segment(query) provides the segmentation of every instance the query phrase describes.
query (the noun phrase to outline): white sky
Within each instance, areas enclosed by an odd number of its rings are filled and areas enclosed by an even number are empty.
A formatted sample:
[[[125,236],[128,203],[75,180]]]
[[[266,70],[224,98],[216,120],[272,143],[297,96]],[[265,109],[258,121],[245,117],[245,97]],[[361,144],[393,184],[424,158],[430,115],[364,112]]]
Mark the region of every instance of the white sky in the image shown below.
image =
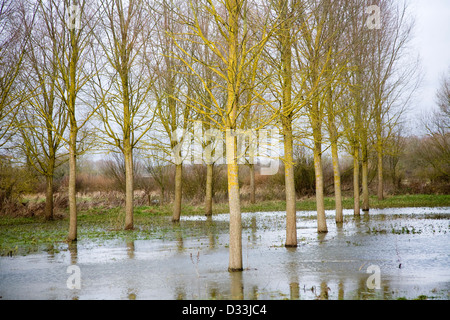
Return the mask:
[[[417,50],[421,58],[421,68],[424,73],[424,79],[418,95],[416,95],[412,103],[411,117],[413,122],[422,115],[436,108],[435,96],[439,83],[440,78],[446,71],[450,72],[450,0],[410,0],[410,7],[411,11],[415,16],[415,37],[412,44]]]

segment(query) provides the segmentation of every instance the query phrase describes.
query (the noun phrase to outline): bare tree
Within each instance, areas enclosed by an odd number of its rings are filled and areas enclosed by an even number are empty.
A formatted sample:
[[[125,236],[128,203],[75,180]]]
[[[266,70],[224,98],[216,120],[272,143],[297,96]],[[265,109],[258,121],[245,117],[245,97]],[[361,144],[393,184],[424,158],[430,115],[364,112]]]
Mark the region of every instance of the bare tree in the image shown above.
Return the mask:
[[[36,7],[36,20],[32,30],[27,30],[30,38],[26,51],[23,74],[21,81],[25,90],[34,93],[21,104],[20,112],[17,116],[17,124],[21,139],[20,147],[23,151],[29,164],[35,168],[46,180],[46,196],[45,217],[49,220],[53,219],[53,189],[55,169],[67,160],[67,153],[62,151],[65,133],[68,126],[68,114],[60,94],[57,89],[61,82],[61,78],[58,72],[57,58],[61,53],[62,49],[51,37],[53,24],[44,24],[42,8]]]
[[[15,117],[19,111],[17,107],[30,93],[21,89],[17,81],[20,73],[26,51],[25,49],[29,39],[27,32],[31,31],[31,27],[34,19],[34,11],[29,12],[26,8],[24,1],[17,1],[5,0],[0,2],[0,147],[7,147],[15,133],[14,121]]]
[[[247,7],[247,1],[239,0],[230,0],[220,3],[209,0],[202,4],[201,9],[212,16],[213,25],[218,36],[214,38],[206,36],[198,20],[198,16],[193,9],[191,17],[184,14],[183,18],[193,36],[190,41],[197,41],[207,46],[220,63],[206,65],[202,57],[195,56],[192,52],[183,47],[183,40],[185,35],[174,34],[175,43],[182,53],[176,57],[185,64],[192,75],[203,80],[194,67],[194,63],[205,65],[224,82],[218,84],[221,92],[226,95],[226,102],[223,106],[218,104],[218,97],[206,81],[201,81],[210,96],[215,108],[206,109],[198,107],[198,101],[188,100],[189,106],[213,122],[225,135],[226,154],[228,173],[228,189],[230,213],[230,242],[229,271],[237,271],[242,270],[242,243],[240,201],[238,175],[237,148],[237,136],[235,131],[238,127],[238,118],[250,105],[242,103],[241,95],[244,90],[248,89],[245,76],[246,72],[256,73],[263,48],[271,33],[266,25],[261,23],[262,28],[257,31],[249,30],[247,21],[250,17]],[[258,92],[252,96],[259,97],[262,92]],[[265,23],[267,17],[262,17]],[[252,46],[249,42],[252,37]],[[215,119],[216,114],[219,120]],[[191,1],[191,9],[193,5]]]
[[[98,59],[96,65],[97,71],[93,88],[95,99],[100,106],[97,113],[103,135],[99,135],[104,144],[112,146],[120,150],[124,156],[125,172],[125,192],[126,196],[125,215],[125,230],[134,229],[133,218],[134,176],[133,161],[133,151],[144,136],[148,133],[152,126],[154,118],[154,109],[149,100],[151,88],[153,84],[153,76],[147,71],[151,44],[151,33],[153,29],[153,21],[144,3],[135,0],[125,2],[121,0],[102,1],[99,22],[100,27],[96,33],[98,42],[106,60]]]

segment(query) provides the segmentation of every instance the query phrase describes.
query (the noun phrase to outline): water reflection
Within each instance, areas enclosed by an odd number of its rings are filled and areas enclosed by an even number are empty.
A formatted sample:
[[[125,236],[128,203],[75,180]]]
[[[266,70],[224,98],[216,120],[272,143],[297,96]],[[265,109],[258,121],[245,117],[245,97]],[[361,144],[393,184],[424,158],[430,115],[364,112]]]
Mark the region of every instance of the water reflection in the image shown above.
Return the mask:
[[[300,298],[300,287],[298,281],[296,282],[292,282],[289,284],[290,292],[290,299],[293,300],[299,300]]]
[[[182,231],[181,229],[177,229],[175,233],[176,233],[176,243],[177,251],[179,252],[183,252],[184,248],[184,245]]]
[[[244,298],[243,274],[243,272],[241,271],[237,271],[239,272],[230,272],[231,295],[231,299],[234,300],[243,300]]]
[[[329,290],[331,290],[328,286],[326,281],[322,280],[320,286],[320,294],[317,298],[321,300],[328,300],[329,295],[328,294]]]
[[[342,279],[340,279],[338,285],[338,295],[337,299],[340,300],[344,300],[344,284]]]
[[[285,265],[286,265],[285,271],[288,276],[289,288],[289,296],[291,300],[296,300],[300,299],[300,293],[299,276],[298,274],[299,270],[298,259],[298,255],[296,255],[297,248],[286,248],[287,254],[288,252],[289,259]]]
[[[70,264],[73,265],[77,265],[78,261],[78,245],[77,241],[75,241],[68,244],[68,248],[70,255]],[[76,289],[71,291],[71,300],[79,300],[79,290]]]
[[[418,292],[425,284],[443,291],[448,290],[449,277],[440,278],[432,274],[448,274],[449,248],[442,245],[450,240],[448,230],[448,219],[415,218],[409,215],[407,220],[395,220],[386,213],[375,214],[376,209],[370,214],[363,214],[359,217],[349,217],[343,225],[331,223],[328,234],[317,234],[315,220],[299,217],[299,235],[302,239],[298,248],[286,248],[279,243],[286,236],[281,214],[262,213],[248,214],[243,221],[244,259],[250,267],[242,272],[228,272],[228,228],[224,228],[224,217],[184,221],[178,226],[168,229],[163,239],[142,240],[122,239],[101,244],[76,242],[58,247],[48,246],[47,253],[11,258],[1,257],[0,295],[7,299],[33,297],[63,299],[93,298],[120,299],[244,299],[391,299],[400,296],[412,297],[407,292],[413,292],[413,298],[430,292]],[[82,271],[82,289],[69,291],[66,286],[67,274],[66,269],[69,264],[79,265]],[[381,265],[381,289],[368,289],[366,268],[371,264]],[[422,232],[406,234],[393,234],[389,231],[394,227],[400,230],[406,222]],[[398,269],[396,249],[401,253],[405,268]],[[426,232],[425,227],[430,225],[439,232]],[[378,232],[367,232],[375,227]],[[63,246],[66,250],[58,251]]]
[[[77,241],[75,241],[68,244],[68,248],[70,255],[70,262],[73,266],[74,265],[78,263],[78,245]]]
[[[135,255],[135,244],[133,240],[129,240],[126,242],[127,254],[127,255],[129,259],[134,259]]]

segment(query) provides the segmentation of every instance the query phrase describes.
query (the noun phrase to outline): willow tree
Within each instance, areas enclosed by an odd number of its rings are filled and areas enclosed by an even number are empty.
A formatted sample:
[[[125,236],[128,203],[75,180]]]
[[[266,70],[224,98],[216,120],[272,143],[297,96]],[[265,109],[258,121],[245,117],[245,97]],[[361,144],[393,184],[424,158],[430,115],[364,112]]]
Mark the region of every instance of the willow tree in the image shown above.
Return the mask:
[[[24,13],[28,13],[23,3],[18,1],[7,0],[1,2],[0,7],[0,106],[0,148],[11,142],[11,138],[15,133],[14,119],[20,109],[17,108],[24,99],[25,95],[18,84],[18,79],[21,73],[24,57],[26,53],[25,49],[29,39],[30,21],[26,21]]]
[[[369,64],[371,75],[370,87],[373,94],[373,120],[375,128],[374,140],[377,157],[377,196],[379,200],[383,200],[383,157],[385,153],[385,144],[399,122],[405,108],[420,82],[418,75],[418,62],[408,50],[408,45],[411,38],[414,22],[410,17],[406,2],[397,3],[391,0],[379,0],[378,4],[380,8],[381,29],[370,31],[371,44],[370,42],[371,57]]]
[[[149,102],[150,98],[150,90],[153,83],[153,76],[148,69],[149,58],[147,54],[152,43],[150,38],[153,22],[146,7],[141,1],[134,0],[130,1],[115,0],[102,3],[99,20],[99,27],[96,35],[99,46],[106,59],[96,59],[96,82],[94,86],[94,95],[97,102],[100,106],[97,113],[104,136],[98,136],[107,144],[119,150],[123,154],[125,167],[125,230],[134,229],[133,216],[134,179],[133,160],[133,151],[152,126],[154,118],[153,108]]]
[[[292,127],[293,117],[296,111],[293,107],[292,102],[292,52],[293,40],[292,19],[296,8],[293,8],[293,2],[289,1],[279,1],[277,3],[281,21],[278,34],[281,59],[281,78],[282,112],[280,114],[284,141],[284,157],[285,179],[286,207],[286,238],[285,247],[297,247],[296,209],[296,196],[294,176],[293,141],[293,132]]]
[[[17,117],[21,142],[20,146],[29,164],[46,179],[45,206],[45,217],[48,221],[53,219],[53,203],[54,175],[56,168],[67,160],[67,154],[62,152],[63,144],[68,122],[68,112],[57,89],[60,84],[61,78],[58,71],[57,58],[63,50],[54,39],[56,31],[53,24],[44,23],[42,8],[36,7],[36,19],[31,31],[28,27],[29,38],[24,63],[24,71],[27,77],[22,77],[22,86],[30,93],[21,105],[20,112]],[[27,26],[26,21],[23,25]]]
[[[333,50],[331,50],[331,43],[334,39],[330,24],[334,20],[329,17],[335,17],[335,11],[339,3],[333,1],[327,0],[318,2],[312,1],[308,9],[301,14],[302,28],[298,34],[302,36],[295,44],[296,59],[299,67],[303,71],[300,73],[305,80],[301,88],[303,94],[305,106],[305,119],[310,129],[311,145],[314,157],[315,179],[315,186],[317,213],[317,232],[326,234],[327,230],[324,201],[324,184],[322,160],[323,146],[322,146],[325,141],[323,129],[326,112],[326,89],[332,80],[329,72]]]
[[[154,62],[152,69],[156,77],[151,91],[156,104],[155,114],[157,118],[157,124],[154,131],[158,132],[149,143],[150,148],[156,149],[164,154],[164,158],[173,163],[175,168],[174,198],[172,216],[172,221],[177,223],[181,218],[183,164],[187,155],[181,153],[188,144],[188,137],[187,133],[190,125],[190,117],[191,111],[181,97],[181,93],[191,89],[189,77],[183,69],[183,65],[174,57],[177,51],[172,34],[181,32],[183,26],[177,19],[177,12],[184,9],[183,2],[166,0],[160,2],[156,2],[148,5],[155,14],[156,25],[155,34],[155,43],[152,49]],[[187,49],[191,52],[192,48]]]
[[[264,53],[264,61],[267,66],[272,69],[273,76],[269,77],[265,80],[269,83],[269,87],[275,103],[272,103],[271,112],[279,115],[279,122],[280,128],[283,138],[283,157],[280,157],[284,164],[285,184],[286,208],[286,236],[285,247],[297,247],[298,243],[297,235],[296,216],[296,196],[294,174],[294,124],[299,115],[305,107],[304,101],[300,92],[306,80],[300,74],[304,70],[293,62],[293,49],[298,38],[297,35],[303,28],[303,22],[300,17],[304,14],[305,8],[302,1],[294,1],[271,1],[269,7],[270,11],[279,19],[274,31],[274,35],[265,48]]]
[[[346,14],[345,6],[341,5],[340,1],[335,1],[329,5],[333,6],[329,14],[327,32],[326,32],[328,40],[325,46],[325,51],[330,58],[330,62],[324,73],[325,83],[322,98],[322,102],[325,106],[325,120],[331,152],[332,159],[335,202],[335,219],[336,223],[343,223],[343,211],[341,182],[341,175],[339,163],[339,148],[340,140],[343,134],[339,114],[347,111],[344,105],[343,97],[348,88],[345,82],[346,60],[348,52],[348,48],[342,40],[346,31],[347,24],[346,19],[342,19]]]
[[[256,73],[258,68],[262,50],[270,35],[267,24],[263,24],[257,32],[248,28],[248,20],[257,18],[249,12],[246,0],[229,0],[221,2],[208,0],[201,3],[200,9],[206,14],[211,15],[217,38],[206,37],[191,0],[191,17],[186,15],[182,17],[189,28],[189,34],[194,37],[190,41],[195,41],[207,46],[213,56],[217,57],[218,63],[206,64],[203,58],[184,48],[183,44],[186,34],[173,34],[177,47],[183,52],[176,57],[186,65],[191,74],[199,78],[211,98],[213,108],[205,105],[191,97],[187,97],[189,106],[197,112],[210,119],[225,137],[230,218],[229,271],[242,271],[242,233],[238,174],[237,141],[238,116],[249,107],[249,104],[242,104],[241,93],[250,88],[246,88],[246,72]],[[218,85],[221,92],[226,95],[225,105],[219,104],[218,94],[196,70],[196,64],[205,65],[221,80],[212,85]],[[255,92],[254,96],[260,96],[262,92]],[[248,45],[251,38],[252,46]],[[263,19],[265,23],[265,17],[257,17]]]
[[[51,42],[55,43],[57,48],[63,48],[55,57],[58,75],[61,80],[55,83],[56,89],[66,108],[68,115],[69,134],[66,140],[69,156],[69,180],[68,187],[69,209],[69,230],[68,241],[75,241],[77,237],[76,169],[76,158],[80,154],[77,142],[81,141],[79,134],[93,114],[90,104],[86,100],[80,101],[81,92],[92,75],[88,68],[90,64],[88,57],[91,53],[90,48],[93,27],[95,23],[92,13],[92,8],[88,1],[82,0],[76,1],[65,0],[58,2],[52,1],[44,2],[39,0],[38,5],[42,15],[43,23],[51,28]]]
[[[368,30],[364,21],[365,7],[363,1],[353,1],[348,7],[346,7],[348,18],[348,27],[343,40],[349,49],[347,56],[346,81],[348,85],[348,92],[346,95],[347,112],[341,113],[340,118],[345,128],[345,134],[348,145],[349,152],[352,156],[353,160],[353,182],[354,204],[354,215],[359,217],[361,208],[360,197],[360,163],[361,161],[362,173],[363,196],[365,200],[363,208],[368,207],[367,171],[368,169],[368,136],[369,124],[372,117],[372,114],[369,102],[370,98],[370,91],[366,84],[370,79],[370,74],[368,69],[369,49],[369,43]]]

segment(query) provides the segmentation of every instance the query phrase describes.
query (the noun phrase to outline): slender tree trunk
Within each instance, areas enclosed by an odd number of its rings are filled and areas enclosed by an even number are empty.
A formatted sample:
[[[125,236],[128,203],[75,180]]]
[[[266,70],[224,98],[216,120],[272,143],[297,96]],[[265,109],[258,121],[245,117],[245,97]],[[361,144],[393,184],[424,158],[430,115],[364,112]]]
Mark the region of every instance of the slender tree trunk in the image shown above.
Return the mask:
[[[134,187],[133,161],[132,150],[130,146],[127,146],[124,151],[125,166],[126,184],[126,194],[125,196],[126,200],[125,217],[125,230],[132,230],[134,227],[133,217]]]
[[[292,26],[289,17],[289,7],[290,1],[279,1],[279,7],[280,13],[282,20],[280,31],[282,86],[282,106],[283,112],[281,116],[281,120],[283,128],[285,162],[284,160],[285,172],[286,213],[286,247],[297,247],[298,243],[297,237],[296,218],[296,196],[294,176],[293,142],[292,127],[292,41],[291,30]]]
[[[256,186],[255,185],[255,168],[253,163],[249,165],[250,173],[250,203],[253,204],[256,202],[255,197]]]
[[[323,171],[321,153],[321,143],[316,141],[314,151],[314,162],[316,182],[316,197],[317,213],[317,217],[318,233],[324,233],[328,232],[326,222],[324,203],[323,177]]]
[[[376,115],[375,119],[376,123],[376,136],[377,142],[376,140],[377,163],[377,196],[378,200],[384,200],[383,189],[383,151],[382,128],[382,123],[381,110],[382,106],[380,100],[376,105]]]
[[[340,169],[339,165],[338,146],[338,137],[339,139],[338,131],[336,126],[335,117],[337,112],[333,100],[333,92],[332,88],[331,83],[327,86],[328,127],[330,138],[333,169],[334,181],[335,205],[335,219],[336,223],[343,223],[343,207],[342,203],[341,180]]]
[[[362,204],[362,210],[365,211],[369,211],[369,199],[368,178],[368,162],[367,145],[364,144],[363,148],[362,149],[362,195],[363,199]]]
[[[54,207],[53,190],[53,173],[49,173],[46,177],[46,193],[45,214],[45,219],[48,220],[53,220],[54,215],[53,214]]]
[[[165,201],[165,189],[162,185],[160,188],[160,206],[164,206],[163,205]]]
[[[286,240],[285,247],[297,247],[298,244],[297,239],[296,216],[296,196],[294,174],[293,147],[293,140],[291,127],[286,123],[284,126],[284,149],[285,159],[284,163],[285,169],[285,182],[286,204]]]
[[[68,109],[70,126],[69,143],[69,184],[68,188],[69,204],[69,232],[68,241],[77,241],[77,215],[76,192],[76,167],[77,145],[77,136],[79,128],[76,119],[76,103],[77,81],[76,77],[78,56],[79,52],[78,43],[78,39],[75,33],[75,30],[70,30],[71,53],[69,59],[69,81],[66,83],[68,92]]]
[[[77,241],[77,215],[76,192],[76,141],[77,131],[72,128],[70,133],[69,150],[69,184],[68,188],[69,204],[69,230],[68,241]]]
[[[212,208],[213,188],[213,164],[207,164],[206,186],[205,207],[205,215],[208,216],[212,216]]]
[[[181,214],[182,191],[182,164],[176,164],[175,181],[175,197],[173,210],[173,214],[172,221],[175,222],[179,222]]]
[[[359,149],[356,145],[353,150],[353,182],[354,202],[354,215],[359,217],[360,213],[360,204],[359,183]]]
[[[243,270],[242,257],[242,227],[241,222],[240,199],[238,175],[238,166],[236,157],[237,149],[236,137],[227,131],[226,138],[227,171],[228,183],[229,206],[230,212],[230,225],[229,230],[230,234],[229,255],[229,271],[239,271]]]
[[[382,200],[384,199],[383,180],[383,156],[382,147],[378,145],[377,150],[377,184],[377,194],[378,200]],[[377,143],[380,144],[380,142]]]
[[[226,108],[228,115],[226,126],[226,151],[227,165],[228,187],[230,218],[230,231],[229,260],[229,271],[243,271],[242,258],[242,233],[239,186],[238,175],[237,152],[237,141],[235,133],[236,123],[238,115],[239,93],[240,80],[238,78],[239,64],[238,66],[240,45],[238,36],[239,34],[239,16],[242,3],[240,0],[228,0],[226,3],[228,14],[228,54],[227,77],[227,101]]]
[[[328,232],[327,229],[324,205],[323,169],[322,164],[322,135],[321,128],[322,124],[321,115],[321,111],[317,98],[312,101],[310,114],[314,144],[313,152],[314,156],[315,178],[315,186],[317,213],[317,219],[318,233],[324,233]],[[317,68],[312,67],[313,71]],[[312,77],[315,79],[315,76]]]
[[[339,164],[338,149],[336,141],[332,141],[331,146],[332,158],[334,178],[335,205],[335,219],[336,223],[343,223],[343,208],[342,201],[341,184],[341,180]]]

